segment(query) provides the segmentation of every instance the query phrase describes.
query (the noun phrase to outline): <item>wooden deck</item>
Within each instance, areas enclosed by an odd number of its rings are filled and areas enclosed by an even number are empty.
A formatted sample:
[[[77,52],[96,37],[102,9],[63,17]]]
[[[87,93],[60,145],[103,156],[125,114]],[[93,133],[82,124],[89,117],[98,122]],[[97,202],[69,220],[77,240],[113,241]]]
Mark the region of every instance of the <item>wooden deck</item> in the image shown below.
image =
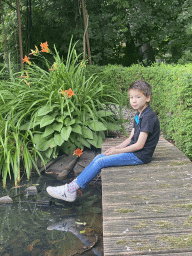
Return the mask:
[[[104,256],[111,255],[147,255],[176,256],[192,256],[192,163],[183,153],[170,143],[161,137],[155,152],[153,160],[150,164],[139,166],[114,167],[104,168],[102,171],[102,193],[103,215],[103,234]],[[114,138],[105,140],[102,146],[102,151],[114,144],[121,142],[123,138]]]

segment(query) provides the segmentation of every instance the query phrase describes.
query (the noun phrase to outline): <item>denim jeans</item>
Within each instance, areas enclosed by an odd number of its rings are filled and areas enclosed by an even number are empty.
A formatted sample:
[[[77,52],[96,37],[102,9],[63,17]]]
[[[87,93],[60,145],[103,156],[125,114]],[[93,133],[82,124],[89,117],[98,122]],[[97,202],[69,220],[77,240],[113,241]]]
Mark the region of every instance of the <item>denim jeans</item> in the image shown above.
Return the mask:
[[[107,156],[103,154],[101,154],[97,155],[87,167],[83,170],[81,174],[77,177],[76,182],[81,188],[85,188],[89,183],[90,181],[94,179],[101,170],[102,168],[114,166],[136,165],[144,164],[141,160],[134,155],[134,153],[119,153],[121,154],[116,154]]]

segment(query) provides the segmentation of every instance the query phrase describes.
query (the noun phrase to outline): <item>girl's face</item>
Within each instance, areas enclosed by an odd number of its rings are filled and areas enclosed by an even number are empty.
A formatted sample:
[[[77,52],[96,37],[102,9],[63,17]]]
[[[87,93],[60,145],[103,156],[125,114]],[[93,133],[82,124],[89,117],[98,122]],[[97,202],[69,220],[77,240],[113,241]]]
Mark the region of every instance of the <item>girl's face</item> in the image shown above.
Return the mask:
[[[135,110],[138,110],[140,113],[149,105],[146,103],[150,102],[150,96],[146,97],[143,93],[138,90],[132,89],[129,90],[129,95],[130,103],[131,107]]]

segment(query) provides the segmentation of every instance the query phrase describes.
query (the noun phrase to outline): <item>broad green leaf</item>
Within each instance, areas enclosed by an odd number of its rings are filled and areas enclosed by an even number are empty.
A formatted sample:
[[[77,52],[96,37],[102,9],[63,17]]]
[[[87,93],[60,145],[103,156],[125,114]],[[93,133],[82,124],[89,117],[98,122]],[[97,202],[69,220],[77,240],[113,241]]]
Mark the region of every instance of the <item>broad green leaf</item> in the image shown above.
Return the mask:
[[[114,131],[119,130],[122,128],[118,125],[113,123],[107,123],[107,130]]]
[[[46,127],[44,133],[43,132],[42,137],[46,137],[53,133],[54,131],[54,130],[52,126],[53,125],[49,125],[47,126]]]
[[[82,127],[82,133],[84,138],[93,139],[93,134],[91,130],[87,127]]]
[[[62,134],[55,134],[54,136],[54,140],[56,144],[56,145],[61,146],[62,145],[64,141],[61,135]]]
[[[109,116],[114,115],[111,111],[103,110],[101,110],[97,112],[100,117],[105,117]]]
[[[88,147],[86,148],[91,148],[91,145],[90,144],[86,139],[82,138],[80,140],[83,146]]]
[[[32,128],[32,124],[29,122],[28,122],[24,124],[19,127],[20,130],[27,130]]]
[[[78,140],[76,139],[74,142],[74,143],[78,149],[79,148],[82,149],[83,147],[82,143]]]
[[[42,117],[35,117],[33,123],[33,127],[35,127],[41,123]]]
[[[103,141],[106,137],[105,134],[105,132],[104,131],[100,131],[101,132],[98,132],[100,137],[101,137]]]
[[[36,149],[40,151],[44,151],[48,149],[49,147],[49,141],[47,141],[47,139],[42,137],[42,136],[41,134],[38,134],[34,135],[34,141]]]
[[[58,118],[57,116],[55,120],[58,122],[63,123],[63,119],[62,116],[58,116]]]
[[[82,133],[84,138],[91,139],[92,141],[93,137],[93,133],[88,127],[84,126],[83,128],[82,126]]]
[[[103,140],[101,137],[102,136],[98,136],[97,144],[97,148],[101,148]]]
[[[61,131],[61,136],[65,142],[66,141],[68,140],[72,130],[71,126],[67,126],[69,127],[63,127]]]
[[[56,145],[55,140],[54,142],[54,137],[52,137],[48,142],[50,148],[54,148]]]
[[[64,124],[67,126],[70,126],[75,123],[75,119],[72,119],[68,117],[64,120]]]
[[[83,123],[82,122],[79,118],[75,117],[74,117],[76,125],[77,124]]]
[[[69,155],[69,154],[73,153],[76,148],[77,147],[73,144],[75,143],[73,143],[69,140],[65,142],[61,145],[61,148],[65,154]]]
[[[93,120],[93,121],[88,124],[90,125],[88,125],[91,130],[98,131],[107,130],[106,126],[102,123],[102,122]]]
[[[60,132],[63,126],[63,124],[62,123],[58,123],[54,122],[53,127],[54,130]]]
[[[82,130],[80,125],[76,124],[72,126],[72,131],[76,133],[82,134]]]
[[[70,139],[74,144],[76,142],[77,138],[78,135],[75,133],[71,133],[70,135]]]
[[[53,152],[53,148],[51,148],[49,147],[45,152],[45,156],[48,158],[50,158]]]
[[[44,116],[48,113],[50,113],[53,109],[52,105],[51,107],[48,105],[41,107],[38,111],[37,116]]]
[[[40,123],[40,126],[41,128],[46,126],[52,123],[53,123],[53,122],[55,119],[55,117],[48,115],[47,115],[43,117]]]
[[[63,111],[63,116],[70,116],[70,113],[67,111]]]
[[[93,134],[93,138],[94,136],[93,140],[87,139],[87,141],[95,147],[97,148],[101,148],[102,142],[103,141],[101,137],[102,136],[96,135],[94,132]]]
[[[98,139],[96,135],[97,134],[93,134],[93,139],[87,139],[88,142],[92,145],[97,148],[97,141]]]

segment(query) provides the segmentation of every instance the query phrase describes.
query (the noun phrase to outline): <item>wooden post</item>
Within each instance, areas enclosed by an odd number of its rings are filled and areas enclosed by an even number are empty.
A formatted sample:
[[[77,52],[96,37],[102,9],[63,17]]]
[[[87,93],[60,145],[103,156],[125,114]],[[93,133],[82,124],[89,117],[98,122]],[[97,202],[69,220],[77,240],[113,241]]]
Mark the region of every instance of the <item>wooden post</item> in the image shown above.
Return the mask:
[[[23,68],[23,57],[22,42],[21,27],[20,12],[19,0],[17,0],[17,12],[18,28],[19,41],[20,57],[20,64],[22,70]]]
[[[88,29],[87,14],[84,2],[84,0],[82,0],[82,9],[83,13],[84,25],[84,35],[83,42],[84,54],[84,58],[85,60],[86,50],[86,45],[87,47],[88,55],[89,59],[89,63],[92,64],[91,58],[91,54],[89,40],[88,33]],[[86,41],[85,39],[86,36]]]

